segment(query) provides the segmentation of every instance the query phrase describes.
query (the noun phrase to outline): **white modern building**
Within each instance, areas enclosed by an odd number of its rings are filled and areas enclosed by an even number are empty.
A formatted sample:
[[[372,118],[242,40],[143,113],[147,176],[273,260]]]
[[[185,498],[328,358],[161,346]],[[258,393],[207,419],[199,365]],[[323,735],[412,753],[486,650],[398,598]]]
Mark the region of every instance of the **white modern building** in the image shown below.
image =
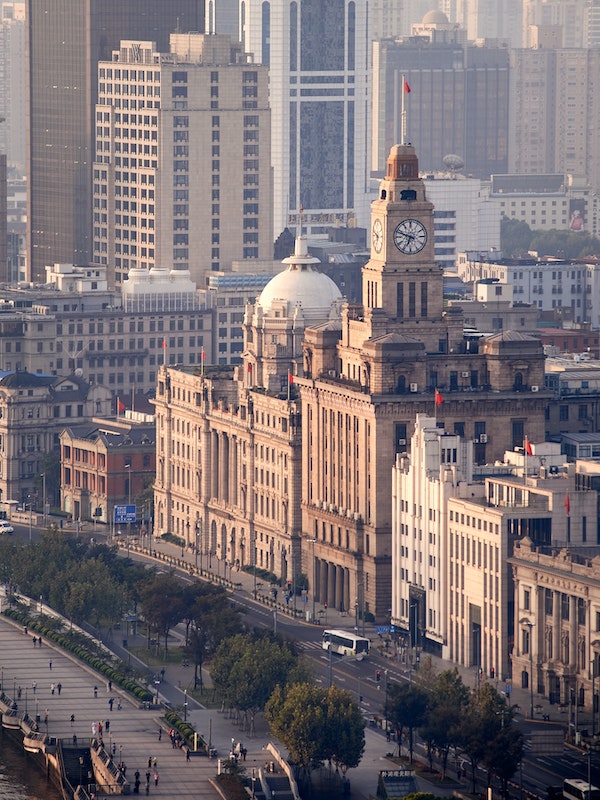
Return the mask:
[[[539,311],[552,312],[559,318],[576,324],[587,323],[593,328],[600,326],[600,263],[592,259],[585,261],[570,261],[532,258],[520,259],[504,259],[499,251],[484,253],[460,253],[457,264],[459,277],[466,283],[496,278],[500,283],[512,284],[514,301],[535,305]]]
[[[473,467],[473,449],[477,444],[438,426],[438,419],[418,414],[409,454],[398,455],[393,471],[392,574],[392,619],[408,647],[434,653],[461,665],[481,669],[487,676],[503,678],[511,675],[510,655],[515,632],[512,612],[513,590],[512,574],[507,562],[516,541],[527,537],[540,547],[587,544],[596,536],[595,492],[578,490],[574,481],[575,469],[566,466],[558,444],[530,443],[530,454],[521,449],[505,453],[503,463]]]
[[[455,271],[458,253],[465,250],[500,248],[501,208],[496,199],[490,197],[488,185],[477,179],[445,173],[432,173],[424,176],[427,199],[434,204],[435,254],[436,261],[447,269]]]
[[[187,272],[199,287],[204,287],[211,272],[230,269],[232,261],[263,259],[272,255],[272,181],[270,147],[270,113],[268,108],[267,68],[249,63],[226,35],[171,34],[171,53],[158,53],[153,42],[123,41],[111,60],[98,63],[98,103],[96,109],[96,161],[94,167],[94,262],[108,266],[109,285],[121,285],[131,270],[161,268]]]

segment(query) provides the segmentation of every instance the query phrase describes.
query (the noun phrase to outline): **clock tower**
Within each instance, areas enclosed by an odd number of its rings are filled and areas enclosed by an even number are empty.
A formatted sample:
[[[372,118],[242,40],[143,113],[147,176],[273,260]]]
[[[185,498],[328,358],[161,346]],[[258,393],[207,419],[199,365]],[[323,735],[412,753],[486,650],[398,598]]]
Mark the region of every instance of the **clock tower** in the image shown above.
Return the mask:
[[[426,322],[441,321],[443,308],[443,277],[441,268],[434,261],[434,238],[433,204],[426,199],[424,182],[419,177],[417,157],[413,145],[395,145],[391,150],[387,162],[386,174],[380,185],[379,198],[372,203],[371,230],[371,258],[363,269],[363,302],[365,309],[381,309],[392,324],[397,323],[418,336],[416,328]]]

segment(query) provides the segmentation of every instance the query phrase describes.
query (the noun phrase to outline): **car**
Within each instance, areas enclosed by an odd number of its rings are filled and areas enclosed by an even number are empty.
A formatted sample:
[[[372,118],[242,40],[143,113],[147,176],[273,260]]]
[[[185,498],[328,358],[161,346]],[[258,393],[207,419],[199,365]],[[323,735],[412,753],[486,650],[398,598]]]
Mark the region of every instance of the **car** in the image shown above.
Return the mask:
[[[4,520],[0,520],[0,535],[3,534],[11,534],[15,531],[13,527],[8,521]]]

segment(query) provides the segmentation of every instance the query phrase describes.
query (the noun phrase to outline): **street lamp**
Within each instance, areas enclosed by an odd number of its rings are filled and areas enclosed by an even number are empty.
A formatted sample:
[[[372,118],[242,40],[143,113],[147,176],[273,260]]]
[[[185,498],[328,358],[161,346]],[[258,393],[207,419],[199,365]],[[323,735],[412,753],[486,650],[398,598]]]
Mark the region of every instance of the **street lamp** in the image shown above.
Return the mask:
[[[131,504],[132,487],[131,486],[131,463],[129,462],[124,465],[124,468],[128,470],[128,482],[127,486],[128,492],[128,506],[132,505]],[[131,531],[131,522],[128,522],[128,540],[127,544],[128,548],[128,559],[129,557],[129,539]]]
[[[596,655],[594,655],[594,659],[592,659],[590,663],[591,665],[592,691],[592,738],[596,737],[595,736],[595,713],[596,709],[595,692],[596,666]]]
[[[47,518],[46,507],[46,474],[44,471],[41,475],[42,479],[42,488],[43,510],[43,522],[44,528],[46,525]]]
[[[187,689],[184,689],[184,722],[188,721],[187,720],[187,710],[188,706],[187,693]]]
[[[530,719],[533,719],[534,715],[533,679],[533,641],[532,630],[535,624],[524,617],[520,623],[526,628],[528,628],[528,640],[529,656],[530,668],[529,673],[530,695]]]
[[[312,620],[314,624],[316,616],[316,611],[315,607],[316,599],[316,570],[315,549],[315,545],[317,539],[313,538],[308,540],[312,545],[312,557],[313,575],[312,598]]]
[[[200,544],[200,536],[201,526],[200,519],[197,517],[195,525],[195,563],[196,571],[198,571],[198,555]],[[200,550],[200,574],[202,571],[202,554]]]

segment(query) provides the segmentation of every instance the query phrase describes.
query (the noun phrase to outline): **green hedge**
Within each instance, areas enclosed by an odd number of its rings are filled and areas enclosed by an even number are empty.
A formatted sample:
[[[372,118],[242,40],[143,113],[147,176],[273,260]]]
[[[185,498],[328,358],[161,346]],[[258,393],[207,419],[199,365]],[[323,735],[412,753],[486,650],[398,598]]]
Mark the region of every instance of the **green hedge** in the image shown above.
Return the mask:
[[[174,711],[169,711],[165,714],[164,718],[168,725],[178,731],[181,736],[188,747],[193,748],[194,744],[194,738],[195,730],[189,722],[182,720],[180,716]],[[198,735],[201,748],[207,750],[206,742],[202,736]]]
[[[39,619],[32,618],[25,612],[19,609],[11,608],[4,611],[4,615],[12,619],[72,654],[109,680],[115,685],[120,687],[136,698],[140,702],[152,702],[154,694],[146,688],[141,686],[134,680],[128,676],[126,666],[116,655],[112,664],[107,662],[105,653],[92,639],[79,631],[64,632],[62,623],[56,619],[43,617]]]

